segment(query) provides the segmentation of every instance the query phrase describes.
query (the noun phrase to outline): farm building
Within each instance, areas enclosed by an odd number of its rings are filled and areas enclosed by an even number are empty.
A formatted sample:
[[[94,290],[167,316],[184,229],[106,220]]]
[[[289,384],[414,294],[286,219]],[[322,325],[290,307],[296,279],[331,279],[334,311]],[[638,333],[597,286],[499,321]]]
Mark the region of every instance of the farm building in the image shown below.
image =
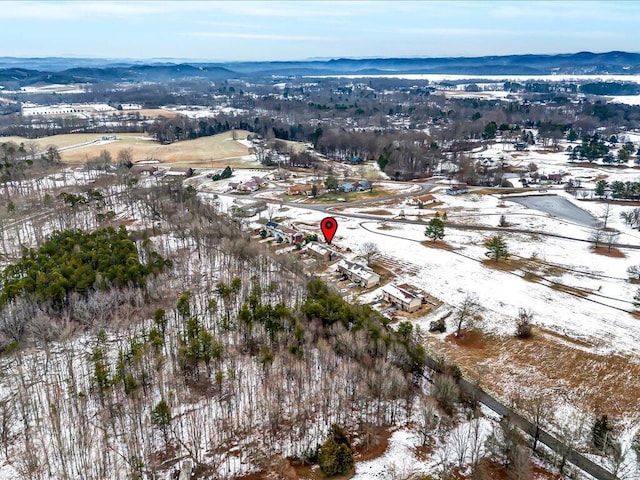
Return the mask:
[[[382,288],[383,298],[385,301],[394,305],[407,312],[412,312],[420,308],[422,304],[422,296],[417,292],[417,288],[407,284],[403,284],[401,285],[387,285]]]
[[[376,285],[380,282],[380,276],[371,269],[363,265],[343,259],[338,264],[338,271],[352,281],[366,287],[370,287]]]
[[[81,117],[85,117],[93,115],[100,114],[107,112],[115,112],[116,108],[110,106],[104,103],[85,103],[63,104],[59,104],[43,106],[30,104],[25,103],[22,108],[22,114],[25,116],[39,116],[60,115]]]

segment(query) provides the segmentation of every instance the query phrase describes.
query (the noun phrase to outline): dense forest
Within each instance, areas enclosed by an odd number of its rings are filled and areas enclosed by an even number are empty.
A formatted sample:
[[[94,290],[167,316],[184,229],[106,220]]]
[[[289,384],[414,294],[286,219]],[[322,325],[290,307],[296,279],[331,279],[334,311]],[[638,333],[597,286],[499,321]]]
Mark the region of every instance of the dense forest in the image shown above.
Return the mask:
[[[274,455],[295,457],[308,462],[320,462],[328,472],[350,466],[348,451],[378,442],[376,430],[411,415],[415,397],[420,396],[426,351],[419,345],[419,333],[408,323],[395,328],[368,307],[349,304],[320,281],[306,276],[293,258],[272,257],[261,247],[248,241],[237,228],[176,183],[131,191],[132,208],[151,209],[164,220],[167,232],[129,232],[122,228],[59,231],[45,237],[41,244],[27,250],[2,272],[2,305],[0,309],[0,336],[4,341],[2,391],[11,395],[0,399],[0,414],[12,419],[0,427],[0,450],[24,478],[105,478],[117,471],[122,477],[141,478],[171,469],[179,457],[192,459],[200,478],[224,478],[232,473],[236,459],[228,446],[241,446],[242,461],[259,469],[273,465]],[[70,216],[84,216],[96,205],[79,203],[69,208]],[[348,446],[327,435],[332,425],[353,440]],[[28,345],[45,345],[44,350],[30,351]],[[68,225],[84,225],[67,217]],[[36,382],[44,374],[50,382]]]

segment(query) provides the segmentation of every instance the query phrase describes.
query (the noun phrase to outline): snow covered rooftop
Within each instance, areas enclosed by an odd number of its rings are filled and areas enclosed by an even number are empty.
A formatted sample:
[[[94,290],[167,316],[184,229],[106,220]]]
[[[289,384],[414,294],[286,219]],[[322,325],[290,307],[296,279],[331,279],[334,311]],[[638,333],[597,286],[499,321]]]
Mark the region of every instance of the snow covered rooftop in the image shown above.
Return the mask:
[[[367,280],[378,276],[374,271],[367,267],[363,265],[343,259],[338,262],[338,269],[342,269],[351,272],[359,277]]]

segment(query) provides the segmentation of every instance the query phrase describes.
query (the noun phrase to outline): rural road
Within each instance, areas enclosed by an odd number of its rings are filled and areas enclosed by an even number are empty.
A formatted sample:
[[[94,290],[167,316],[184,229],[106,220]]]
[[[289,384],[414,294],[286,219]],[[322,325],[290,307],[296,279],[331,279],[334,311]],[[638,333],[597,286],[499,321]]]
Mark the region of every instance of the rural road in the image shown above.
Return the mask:
[[[507,418],[516,426],[532,438],[536,436],[536,430],[538,430],[538,441],[545,445],[566,461],[571,463],[586,473],[598,480],[619,480],[619,478],[610,472],[578,452],[541,428],[538,428],[531,422],[486,393],[476,385],[464,379],[460,379],[458,383],[462,392],[481,403],[504,418]],[[427,356],[427,367],[434,371],[438,371],[438,364],[435,359]]]

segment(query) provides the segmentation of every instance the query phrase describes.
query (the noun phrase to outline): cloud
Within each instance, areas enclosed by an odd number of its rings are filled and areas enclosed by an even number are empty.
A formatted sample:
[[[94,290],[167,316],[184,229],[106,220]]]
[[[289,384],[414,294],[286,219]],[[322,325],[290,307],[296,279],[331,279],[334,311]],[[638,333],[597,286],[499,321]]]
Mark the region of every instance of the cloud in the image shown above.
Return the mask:
[[[618,22],[635,22],[640,11],[640,6],[631,2],[581,2],[581,3],[561,1],[543,2],[534,2],[511,4],[498,2],[496,7],[488,10],[486,14],[490,17],[506,19],[519,19],[525,21],[535,19],[543,19],[554,20],[561,19],[584,20],[595,20],[599,22],[613,21]]]
[[[62,20],[95,17],[119,17],[130,18],[172,13],[187,14],[220,14],[230,17],[241,17],[321,18],[338,18],[353,15],[355,10],[366,12],[365,5],[358,2],[339,2],[325,1],[321,2],[277,1],[270,2],[242,1],[183,1],[177,2],[155,1],[29,1],[29,2],[10,0],[1,2],[0,19]]]
[[[304,18],[335,17],[339,17],[350,16],[354,14],[354,9],[362,9],[367,6],[361,2],[334,1],[310,2],[283,1],[263,2],[251,2],[237,1],[235,2],[223,2],[217,5],[222,10],[228,13],[241,16],[258,17]]]
[[[551,32],[535,32],[523,30],[505,29],[499,29],[488,27],[484,28],[468,27],[420,27],[416,28],[379,29],[371,30],[371,33],[378,34],[393,35],[399,38],[422,36],[452,37],[467,38],[481,37],[479,36],[490,37],[529,36],[543,33],[547,35]]]
[[[199,21],[198,24],[203,26],[203,28],[212,27],[232,28],[236,29],[249,30],[264,30],[271,27],[270,25],[254,23],[237,22],[215,21]]]
[[[152,2],[116,2],[112,1],[98,2],[53,2],[35,1],[37,2],[9,1],[1,3],[0,18],[44,20],[58,20],[88,17],[125,17],[138,16],[164,12],[171,8],[171,4]]]
[[[319,41],[329,41],[329,38],[324,37],[300,35],[256,33],[238,32],[191,32],[189,36],[219,38],[242,39],[276,40],[281,40],[290,41],[294,40]]]

